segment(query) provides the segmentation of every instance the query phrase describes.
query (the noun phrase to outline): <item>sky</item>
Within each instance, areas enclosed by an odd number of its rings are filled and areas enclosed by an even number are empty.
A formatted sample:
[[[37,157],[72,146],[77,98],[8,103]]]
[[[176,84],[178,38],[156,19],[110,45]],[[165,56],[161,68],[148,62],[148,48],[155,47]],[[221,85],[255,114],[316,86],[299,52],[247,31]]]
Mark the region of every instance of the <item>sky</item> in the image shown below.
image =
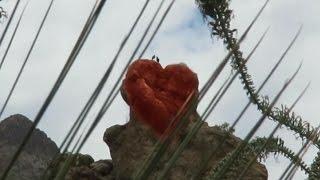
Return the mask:
[[[271,100],[303,60],[302,68],[297,77],[277,104],[285,104],[290,105],[307,84],[311,80],[311,87],[293,111],[314,126],[318,125],[319,110],[318,105],[320,87],[319,78],[320,55],[317,51],[320,40],[320,2],[315,0],[306,1],[294,0],[284,0],[282,1],[271,1],[241,46],[244,56],[248,54],[265,30],[270,26],[267,36],[248,64],[249,71],[257,88],[289,44],[300,26],[303,25],[302,33],[275,74],[270,80],[262,91],[262,95],[268,95]],[[43,117],[38,127],[59,145],[110,63],[124,37],[128,32],[145,1],[141,0],[108,0],[92,32],[65,80]],[[29,61],[5,112],[1,119],[17,113],[23,114],[31,119],[35,117],[43,102],[53,85],[77,39],[95,0],[55,0],[52,9],[31,55]],[[203,19],[194,1],[177,0],[143,58],[151,58],[154,54],[158,56],[163,66],[175,63],[186,63],[198,76],[201,87],[223,58],[228,53],[220,39],[211,36],[209,26]],[[24,59],[47,8],[50,0],[30,0],[18,31],[3,67],[0,71],[0,104],[4,101]],[[129,119],[129,108],[119,95],[113,104],[89,139],[81,152],[92,155],[96,160],[110,158],[110,154],[107,146],[102,139],[104,131],[109,127],[116,124],[125,124]],[[87,122],[92,121],[135,47],[157,7],[159,0],[152,0],[148,6],[137,27],[120,56],[110,79],[87,118]],[[245,105],[248,99],[238,79],[232,86],[216,109],[207,120],[210,125],[220,124],[224,122],[232,123]],[[237,38],[241,35],[264,2],[260,0],[231,1],[231,9],[235,10],[231,26],[237,29]],[[235,135],[243,138],[259,118],[261,114],[252,106],[236,128]],[[290,162],[281,156],[271,157],[265,163],[269,172],[269,180],[278,178]],[[276,135],[287,141],[285,145],[297,152],[303,144],[297,135],[283,127]],[[217,90],[230,73],[230,64],[212,87],[198,107],[198,113],[202,112]],[[256,136],[267,136],[276,124],[268,119],[257,132]],[[304,159],[306,163],[310,164],[317,151],[312,145]],[[11,0],[3,0],[1,4],[11,13],[15,1]],[[1,58],[13,30],[11,26],[0,51]],[[306,177],[300,170],[293,179],[302,179]],[[4,28],[6,21],[2,20],[0,27],[0,32]],[[21,14],[22,6],[18,7],[17,13]],[[163,7],[160,14],[165,12]],[[13,24],[18,21],[15,17]],[[27,1],[21,0],[23,4]],[[168,5],[167,0],[164,7]]]

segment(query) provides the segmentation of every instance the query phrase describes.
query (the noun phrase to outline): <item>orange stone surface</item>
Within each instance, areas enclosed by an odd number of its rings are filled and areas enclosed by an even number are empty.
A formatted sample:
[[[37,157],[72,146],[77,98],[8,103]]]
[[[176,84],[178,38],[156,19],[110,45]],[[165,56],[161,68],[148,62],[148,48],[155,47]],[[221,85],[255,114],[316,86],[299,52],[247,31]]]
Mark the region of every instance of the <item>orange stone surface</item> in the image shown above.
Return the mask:
[[[127,73],[122,85],[122,92],[127,103],[130,107],[136,119],[146,124],[154,130],[157,135],[163,134],[174,118],[182,105],[183,105],[190,94],[194,91],[198,92],[198,80],[197,75],[184,64],[177,64],[169,65],[164,68],[157,62],[153,60],[142,59],[134,61],[129,67]]]

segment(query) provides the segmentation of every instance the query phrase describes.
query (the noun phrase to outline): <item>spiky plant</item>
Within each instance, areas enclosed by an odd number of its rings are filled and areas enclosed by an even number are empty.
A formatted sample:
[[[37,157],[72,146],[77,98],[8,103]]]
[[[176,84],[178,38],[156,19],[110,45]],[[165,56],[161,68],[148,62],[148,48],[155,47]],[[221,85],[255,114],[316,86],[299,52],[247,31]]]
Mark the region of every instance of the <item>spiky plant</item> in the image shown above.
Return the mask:
[[[222,38],[228,53],[215,70],[200,91],[199,96],[194,98],[192,93],[183,107],[190,111],[179,111],[177,117],[181,118],[176,129],[168,132],[168,136],[164,136],[160,138],[149,158],[145,162],[142,167],[137,169],[134,179],[147,179],[154,167],[166,150],[170,139],[185,122],[192,109],[199,103],[225,67],[230,59],[233,70],[233,74],[221,87],[211,100],[209,105],[201,116],[197,117],[198,121],[194,124],[193,128],[185,137],[172,155],[159,178],[166,179],[166,175],[180,155],[217,105],[237,76],[239,76],[249,100],[247,105],[239,116],[231,126],[225,125],[220,127],[226,131],[225,137],[230,136],[234,130],[236,125],[251,104],[254,104],[263,115],[235,150],[227,155],[212,171],[210,179],[221,179],[225,178],[236,179],[242,179],[254,161],[266,159],[271,154],[280,154],[288,158],[292,163],[282,178],[288,178],[292,177],[298,166],[309,175],[309,179],[320,179],[320,152],[315,158],[310,168],[302,160],[303,153],[311,143],[320,149],[320,143],[318,129],[311,126],[308,122],[304,121],[297,114],[291,111],[305,91],[301,95],[290,107],[283,105],[275,107],[276,102],[296,75],[300,67],[283,87],[275,99],[270,102],[268,97],[260,95],[260,91],[275,71],[299,35],[299,31],[261,86],[257,89],[249,73],[246,63],[262,40],[265,34],[261,38],[250,54],[245,59],[241,50],[241,44],[269,1],[267,1],[242,36],[238,40],[235,36],[236,29],[231,27],[232,11],[229,7],[230,0],[195,0],[203,16],[209,23],[213,37]],[[71,142],[77,141],[70,151],[77,155],[103,116],[107,111],[120,91],[119,84],[126,69],[135,57],[160,10],[163,5],[164,1],[160,3],[137,46],[127,62],[122,72],[88,130],[80,133],[79,130],[109,77],[122,50],[149,2],[147,0],[127,35],[121,44],[111,63],[82,110],[60,147],[63,154],[70,150]],[[9,171],[21,152],[33,131],[41,119],[68,73],[97,19],[106,1],[102,0],[97,0],[80,35],[61,72],[35,119],[32,127],[14,155],[12,160],[5,171],[1,176],[1,180],[6,179]],[[284,141],[278,137],[273,137],[275,133],[281,126],[285,126],[297,134],[306,142],[300,152],[296,154],[284,145]],[[49,13],[54,0],[51,0],[31,47],[5,103],[0,112],[1,116],[18,82],[43,26]],[[65,154],[64,159],[51,177],[55,179],[63,179],[69,169],[76,160],[76,156]],[[267,117],[279,124],[268,137],[259,137],[252,140],[253,135]],[[175,1],[172,0],[162,16],[151,37],[139,55],[140,59],[150,44]],[[1,44],[13,17],[20,0],[18,0],[1,36],[0,43]],[[23,14],[23,10],[4,55],[0,63],[0,69],[5,59]],[[195,173],[195,178],[206,167],[208,162],[217,149],[212,149],[211,153]],[[79,138],[75,140],[77,133],[82,134]],[[59,160],[53,163],[60,164]],[[222,141],[221,145],[226,142]]]
[[[198,5],[204,18],[208,21],[212,31],[212,35],[221,38],[229,51],[232,52],[231,66],[235,71],[239,72],[241,81],[248,96],[249,96],[250,102],[257,106],[258,109],[270,119],[273,120],[295,132],[302,140],[306,139],[311,142],[317,147],[319,148],[319,138],[318,129],[314,128],[307,122],[302,120],[300,116],[297,116],[294,112],[290,112],[292,108],[289,108],[285,105],[281,105],[281,108],[273,107],[270,111],[266,110],[270,107],[270,103],[259,94],[259,90],[257,91],[245,63],[241,49],[235,36],[235,29],[232,29],[230,23],[232,19],[232,10],[229,8],[230,0],[196,0]],[[251,142],[243,152],[246,155],[246,151],[250,151],[259,149],[257,156],[264,159],[269,152],[279,153],[289,158],[291,162],[297,164],[308,174],[310,179],[319,179],[318,173],[319,167],[317,166],[319,157],[316,157],[310,169],[303,163],[299,156],[294,154],[290,149],[283,147],[284,141],[280,138],[273,139],[272,135],[268,139],[264,138],[263,139],[259,138],[251,141]],[[213,177],[222,177],[225,172],[221,173],[222,170],[217,170],[213,175]],[[230,160],[230,155],[215,168],[218,169],[222,166],[224,161]],[[246,162],[246,159],[235,159],[234,164],[239,161]],[[267,0],[265,5],[269,2]],[[289,175],[286,177],[290,177],[290,173]],[[292,44],[288,47],[290,48]]]

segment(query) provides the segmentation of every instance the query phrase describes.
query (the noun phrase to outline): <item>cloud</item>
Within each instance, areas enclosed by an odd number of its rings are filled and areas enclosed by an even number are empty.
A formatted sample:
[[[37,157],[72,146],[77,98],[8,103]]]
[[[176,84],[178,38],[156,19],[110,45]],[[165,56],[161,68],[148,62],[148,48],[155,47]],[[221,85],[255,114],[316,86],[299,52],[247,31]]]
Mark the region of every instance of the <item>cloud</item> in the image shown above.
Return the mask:
[[[254,55],[248,66],[257,87],[279,58],[293,37],[299,26],[303,23],[304,27],[300,37],[273,78],[269,82],[262,93],[273,97],[280,89],[284,82],[294,71],[302,59],[304,59],[303,68],[297,78],[280,101],[290,105],[310,79],[314,83],[302,101],[294,109],[313,125],[317,125],[319,115],[317,94],[320,90],[318,82],[319,53],[316,53],[318,48],[320,23],[317,21],[320,14],[318,1],[286,1],[272,1],[268,6],[241,47],[246,56],[267,27],[271,24],[271,28],[264,42]],[[144,1],[137,0],[125,1],[108,0],[94,28],[71,70],[42,120],[39,127],[47,132],[49,136],[59,144],[89,97],[105,70],[109,65],[123,38],[127,33],[143,5]],[[85,22],[94,2],[87,0],[78,1],[74,0],[56,0],[46,23],[15,92],[3,117],[16,113],[26,114],[31,120],[37,113],[63,66]],[[186,63],[197,73],[202,86],[221,60],[227,53],[221,41],[210,37],[210,31],[193,1],[177,1],[144,57],[149,58],[154,54],[160,57],[160,61],[164,65],[182,62]],[[4,100],[24,58],[46,9],[49,1],[32,0],[27,10],[18,33],[4,65],[0,72],[0,103]],[[81,152],[92,154],[95,159],[110,158],[107,147],[102,140],[104,130],[111,125],[125,123],[128,119],[128,109],[122,98],[118,97]],[[151,2],[119,59],[112,75],[101,95],[88,117],[88,121],[92,121],[115,81],[130,56],[160,1]],[[238,80],[232,87],[209,119],[210,124],[226,122],[232,123],[235,118],[247,102],[247,98]],[[248,1],[235,1],[231,3],[235,15],[232,25],[238,29],[239,37],[258,11],[264,1],[246,0]],[[244,137],[246,133],[259,118],[260,114],[253,106],[237,127],[236,135]],[[270,179],[278,178],[288,162],[281,158],[278,163],[272,160],[267,161]],[[208,99],[212,97],[229,73],[230,66],[208,93],[207,98],[199,106],[198,111],[202,112],[208,103]],[[279,133],[296,152],[302,142],[293,138],[292,132],[282,129]],[[266,135],[273,129],[274,123],[269,121],[262,126],[257,134]],[[315,151],[314,149],[307,155],[306,160],[310,163]],[[299,171],[296,178],[304,178],[303,173]],[[7,2],[8,10],[12,7],[13,1]],[[9,41],[7,36],[5,44]]]

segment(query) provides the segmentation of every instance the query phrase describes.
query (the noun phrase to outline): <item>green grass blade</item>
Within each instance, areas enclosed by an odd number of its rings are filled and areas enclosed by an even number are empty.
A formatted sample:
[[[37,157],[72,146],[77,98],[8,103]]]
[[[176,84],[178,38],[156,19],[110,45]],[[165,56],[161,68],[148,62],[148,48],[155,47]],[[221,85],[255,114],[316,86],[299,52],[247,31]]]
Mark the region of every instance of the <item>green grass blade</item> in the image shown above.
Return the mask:
[[[206,120],[212,112],[213,111],[215,107],[222,98],[234,81],[235,79],[239,74],[239,72],[235,73],[232,78],[228,83],[222,92],[219,96],[216,102],[215,99],[213,102],[213,100],[209,103],[210,109],[207,111],[209,112],[204,112],[202,121],[206,121]],[[202,172],[207,165],[215,151],[212,151],[211,155],[208,156],[209,158],[204,159],[203,163],[202,163],[198,169],[194,170],[193,176],[192,179],[197,179],[197,177],[199,177]],[[269,29],[268,27],[267,29],[263,34],[255,46],[249,54],[246,59],[245,62],[246,63],[248,62],[253,54],[259,46],[267,33]],[[214,101],[216,103],[213,105],[211,107],[211,102],[213,104]],[[221,144],[222,146],[222,143]]]
[[[194,94],[190,94],[189,98],[187,100],[183,106],[180,109],[176,116],[171,123],[171,124],[178,119],[180,119],[176,128],[172,129],[171,130],[171,126],[168,127],[165,132],[160,138],[155,145],[153,150],[150,155],[145,161],[141,167],[137,172],[133,178],[134,180],[147,179],[150,174],[155,167],[157,163],[161,157],[165,152],[172,138],[187,121],[188,117],[190,116],[192,112],[191,110],[195,108],[198,102],[194,96]],[[187,109],[187,113],[183,114],[183,109]]]
[[[291,78],[288,82],[285,83],[281,90],[276,96],[268,108],[266,114],[265,112],[262,116],[250,131],[246,136],[244,139],[231,155],[226,161],[225,163],[221,165],[217,171],[211,175],[211,179],[217,180],[221,179],[223,175],[227,172],[228,169],[239,155],[240,155],[241,151],[247,146],[249,141],[262,124],[266,118],[268,113],[271,112],[272,109],[281,96],[288,86],[296,76],[301,66],[299,68]]]
[[[80,123],[77,121],[81,121],[79,120],[80,118],[79,119],[80,115],[82,118],[83,114],[82,116],[82,112],[81,112],[76,121],[73,125],[71,129],[69,131],[66,137],[63,141],[59,147],[59,151],[61,151],[65,144],[71,133],[72,132],[74,131],[75,126],[76,126]],[[96,8],[97,8],[99,4],[99,0],[96,0],[96,1],[93,7],[87,20],[87,23],[89,23],[89,21],[92,17],[94,13]],[[89,106],[87,103],[84,108],[85,109],[87,109],[87,106]],[[92,97],[91,95],[90,100]]]
[[[296,162],[290,162],[290,164],[286,167],[285,171],[284,171],[279,179],[281,180],[283,179],[288,179],[289,177],[293,175],[295,167],[292,166],[296,165]],[[316,130],[315,130],[313,135],[312,136],[311,135],[312,139],[308,139],[301,148],[298,152],[297,155],[300,159],[301,161],[301,157],[300,156],[307,147],[311,145],[310,144],[317,136],[315,135],[319,134],[319,128],[320,126],[318,126]],[[286,175],[287,175],[286,178],[283,177]]]
[[[77,152],[79,152],[82,147],[91,134],[94,129],[99,122],[101,118],[102,118],[106,111],[105,107],[108,103],[109,102],[108,99],[111,97],[109,96],[108,96],[107,100],[106,100],[99,112],[94,121],[89,129],[87,133],[84,137],[83,141],[80,144],[79,148]],[[135,52],[130,59],[133,59],[134,54],[137,52],[144,38],[144,35],[139,43],[139,44],[136,49]],[[148,32],[149,28],[149,26],[146,31],[147,32]],[[162,4],[164,2],[161,2],[161,6]],[[165,16],[162,17],[165,18]],[[144,34],[145,36],[146,34],[146,33]],[[161,7],[160,5],[159,7]],[[115,85],[114,87],[116,87]],[[112,94],[108,94],[110,95]]]
[[[299,158],[298,160],[299,162],[295,162],[291,170],[290,170],[286,179],[293,179],[294,176],[297,171],[299,166],[298,167],[298,163],[299,163],[303,160],[302,159],[305,155],[312,144],[312,143],[313,142],[309,141],[302,150],[301,153],[297,153],[299,154]],[[319,131],[318,130],[317,135],[319,135]],[[319,129],[320,128],[316,129],[319,130]]]
[[[10,25],[11,25],[12,21],[13,18],[16,12],[17,8],[20,3],[21,0],[17,0],[12,12],[11,16],[10,16],[8,21],[3,32],[2,33],[0,39],[0,48],[2,44],[2,43],[7,32]]]
[[[250,30],[256,22],[264,10],[265,8],[268,4],[270,0],[266,0],[265,2],[256,15],[252,21],[249,26],[246,30],[244,34],[240,37],[238,41],[240,42],[243,41],[244,38],[246,37]]]
[[[199,97],[199,101],[201,100],[213,83],[220,73],[224,68],[228,60],[231,58],[232,52],[229,52],[228,54],[219,65],[217,68],[210,77],[208,81],[205,83],[204,87],[200,90]],[[253,25],[254,23],[258,18],[262,11],[266,5],[268,3],[266,3],[262,9],[261,7],[261,9],[257,15],[248,27],[241,37],[238,43],[237,43],[238,45],[242,42]],[[198,128],[202,127],[200,126],[202,125],[198,125]],[[141,168],[140,170],[140,174],[141,176]],[[135,178],[138,179],[140,178],[138,177],[140,176],[136,176],[139,178]],[[157,157],[159,156],[155,156],[153,157]]]
[[[105,2],[105,0],[102,0],[92,17],[89,18],[85,26],[78,39],[76,44],[69,57],[64,67],[54,85],[54,86],[50,92],[38,113],[31,127],[22,141],[17,150],[14,154],[13,157],[8,165],[5,170],[1,177],[1,180],[5,180],[11,168],[15,162],[22,151],[22,150],[31,136],[33,132],[37,125],[40,121],[47,108],[51,102],[63,81],[70,69],[74,61],[82,47],[87,37],[96,21]],[[53,1],[51,1],[50,8],[51,6]]]
[[[239,39],[237,44],[235,45],[238,46],[243,42],[243,41],[255,23],[258,19],[265,8],[269,1],[270,0],[267,0],[261,8],[257,14],[246,29],[244,33],[243,33]],[[206,91],[210,88],[209,83],[210,85],[213,80],[214,82],[214,79],[209,79],[205,84],[200,91],[199,96],[200,101],[203,97]],[[232,56],[234,52],[232,51],[231,50],[225,58],[226,61],[230,59]],[[218,65],[220,66],[223,64]],[[213,78],[213,75],[212,76]]]
[[[175,0],[172,0],[172,1],[169,5],[165,12],[164,12],[163,16],[152,34],[144,48],[141,52],[138,58],[141,59],[145,52],[148,48],[153,40],[155,36],[158,32],[166,16],[167,16],[175,2]]]
[[[247,172],[257,159],[260,154],[261,154],[263,150],[268,144],[273,137],[277,130],[281,127],[281,123],[278,123],[277,125],[270,134],[267,140],[256,154],[249,162],[247,166],[244,169],[240,175],[239,174],[238,180],[242,179]],[[308,84],[291,106],[288,111],[287,113],[289,114],[295,106],[301,99],[302,98],[309,87],[310,83],[308,83]]]
[[[154,163],[151,162],[155,162],[161,157],[162,151],[157,151],[159,152],[154,152],[151,154],[155,153],[155,154],[151,160],[149,160],[145,163],[148,164],[145,169],[141,167],[137,174],[135,178],[133,179],[143,179],[147,178],[151,171],[151,168],[150,168]],[[210,87],[215,80],[220,74],[224,68],[226,64],[229,59],[230,58],[226,58],[228,57],[224,58],[220,64],[215,70],[214,72],[211,76],[208,81],[209,83],[207,87],[202,91],[203,95],[208,91],[208,87]],[[160,149],[165,148],[166,144],[162,144],[161,148],[158,149]],[[200,100],[200,94],[198,100],[199,102]],[[155,150],[157,149],[156,147]]]
[[[28,61],[35,44],[38,39],[39,36],[44,24],[51,9],[53,2],[53,0],[52,0],[46,11],[45,16],[44,16],[36,34],[36,35],[33,41],[25,59],[14,82],[6,99],[0,111],[0,119],[2,115],[13,93],[17,84],[20,79],[21,76]]]
[[[219,100],[219,97],[217,101],[218,94],[221,100],[221,98],[228,88],[233,81],[237,75],[237,74],[238,73],[234,74],[231,80],[229,81],[229,78],[226,80],[220,88],[212,99],[209,104],[205,110],[202,114],[201,117],[194,126],[191,131],[187,135],[183,141],[174,153],[169,160],[162,173],[158,179],[160,180],[165,179],[166,176],[169,171],[173,166],[175,162],[179,157],[188,144],[191,140],[196,134],[208,117]],[[247,61],[248,61],[252,54],[262,41],[267,31],[263,34],[263,35],[259,40],[257,44],[249,55]],[[225,86],[228,81],[230,82],[228,84],[226,88]],[[224,87],[224,92],[220,93],[221,92]],[[217,68],[218,71],[222,69]],[[215,103],[215,104],[212,103],[216,102]]]
[[[91,134],[92,132],[95,128],[106,111],[106,106],[108,103],[112,104],[109,101],[112,94],[112,92],[114,92],[116,86],[120,81],[122,76],[125,72],[126,68],[128,67],[130,63],[133,59],[135,55],[142,43],[145,37],[154,21],[160,10],[164,2],[164,0],[160,3],[160,4],[158,8],[148,26],[138,45],[135,50],[125,68],[124,68],[122,73],[118,79],[119,82],[115,83],[117,84],[113,86],[113,88],[109,94],[107,99],[104,104],[100,110],[98,114],[88,131],[84,138],[82,140],[80,144],[75,152],[78,153],[81,149],[84,144]],[[167,9],[167,10],[164,16],[162,17],[160,25],[158,25],[158,28],[160,28],[161,23],[162,23],[170,9],[172,5]],[[69,165],[65,165],[66,170],[71,167]],[[108,106],[107,107],[108,109]]]
[[[167,174],[169,171],[173,166],[175,162],[179,157],[182,152],[194,136],[195,134],[200,128],[205,121],[203,119],[203,115],[207,113],[212,103],[215,102],[216,99],[223,89],[229,80],[231,76],[229,76],[221,86],[214,96],[209,104],[205,110],[201,117],[196,119],[197,123],[192,129],[192,132],[187,134],[187,135],[169,160],[162,172],[157,179],[160,180],[161,180],[165,179]]]
[[[152,19],[149,23],[148,27],[145,31],[143,36],[142,37],[138,47],[136,49],[129,59],[126,65],[123,69],[115,84],[112,89],[107,98],[105,101],[104,108],[104,113],[107,112],[107,111],[113,102],[115,98],[119,95],[121,87],[119,85],[127,69],[130,64],[134,59],[135,55],[140,47],[143,41],[143,40],[149,31],[149,30],[155,19],[164,2],[164,0],[162,0]],[[169,6],[164,14],[161,19],[159,23],[156,28],[152,34],[151,38],[150,38],[142,52],[140,54],[138,58],[140,60],[146,50],[149,46],[160,28],[163,22],[171,8],[173,4],[171,5],[169,5]]]
[[[78,138],[72,150],[71,151],[69,157],[68,155],[64,163],[60,168],[57,173],[54,177],[54,180],[64,180],[65,178],[65,176],[68,172],[70,168],[76,159],[77,158],[77,154],[73,154],[76,149],[78,146],[82,138],[85,133],[86,129],[87,131],[88,123]],[[62,155],[67,155],[65,151]],[[52,175],[54,175],[53,173]]]
[[[229,88],[232,84],[236,78],[239,74],[239,72],[237,72],[232,78],[225,88],[219,96],[218,98],[211,107],[206,115],[203,120],[205,121],[209,116],[220,101]],[[268,27],[267,29],[263,34],[259,40],[258,42],[253,49],[249,54],[245,60],[245,64],[247,63],[253,54],[260,44],[264,38],[269,29]]]
[[[73,140],[78,128],[82,125],[82,123],[87,116],[88,113],[92,107],[92,106],[96,100],[105,84],[119,56],[128,40],[135,28],[137,24],[145,10],[150,1],[151,0],[147,0],[144,5],[129,31],[128,33],[122,42],[117,52],[107,70],[103,77],[100,81],[98,85],[95,90],[91,96],[75,122],[60,146],[60,149],[64,146],[68,139],[68,142],[66,146],[64,151],[66,151]]]
[[[164,2],[164,0],[162,0],[151,21],[150,21],[148,26],[140,40],[136,48],[132,54],[124,68],[123,68],[121,73],[116,82],[112,88],[102,107],[100,111],[103,114],[105,114],[108,109],[111,105],[113,101],[119,93],[120,91],[120,89],[119,85],[127,69],[130,64],[134,59],[134,57],[138,51],[143,41],[150,29],[163,4]],[[154,37],[155,35],[160,27],[160,26],[165,18],[166,16],[166,12],[162,17],[161,21],[158,25],[156,29],[153,34]],[[148,41],[150,42],[153,40],[151,39]],[[171,10],[168,7],[167,11],[168,13],[168,9]]]
[[[235,73],[233,76],[232,72],[229,76],[220,87],[211,100],[207,106],[207,107],[203,113],[202,112],[201,120],[204,120],[205,116],[204,118],[203,115],[210,114],[210,112],[211,108],[216,101],[221,95],[227,88],[226,86],[230,84],[230,81],[231,83],[234,76],[235,78]],[[232,80],[231,78],[232,75]]]
[[[14,29],[13,33],[11,37],[8,45],[6,49],[2,59],[1,58],[0,67],[0,71],[2,67],[7,55],[12,43],[15,36],[18,28],[19,28],[21,20],[24,14],[26,8],[30,1],[31,0],[28,0],[24,7],[23,8],[23,9],[20,15],[17,23]]]
[[[292,47],[296,41],[300,34],[302,29],[302,26],[301,26],[290,43],[289,45],[283,53],[275,65],[271,70],[258,89],[256,93],[259,94],[262,89],[263,89],[265,85],[272,76],[279,66],[283,60],[284,58]],[[245,107],[238,116],[236,120],[236,123],[241,119],[250,106],[253,102],[251,101],[249,101]]]

